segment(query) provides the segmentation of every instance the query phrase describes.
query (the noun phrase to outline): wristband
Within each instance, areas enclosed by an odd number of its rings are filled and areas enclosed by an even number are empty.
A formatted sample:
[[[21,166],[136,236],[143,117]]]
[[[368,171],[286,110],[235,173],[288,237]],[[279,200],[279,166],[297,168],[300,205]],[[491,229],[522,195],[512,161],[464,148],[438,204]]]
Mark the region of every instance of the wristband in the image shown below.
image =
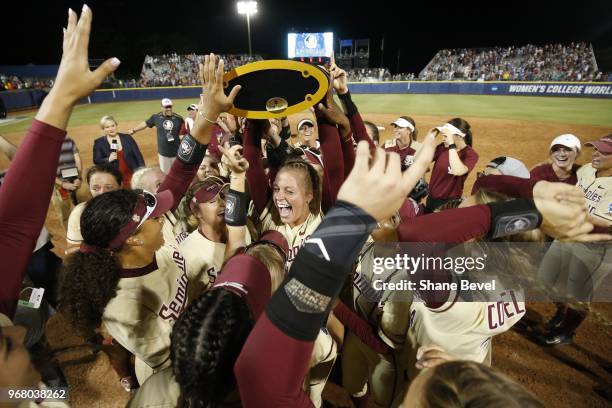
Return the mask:
[[[247,214],[248,200],[245,193],[230,189],[226,195],[225,218],[226,225],[239,227],[241,226],[245,226],[247,222]]]
[[[204,145],[200,143],[194,138],[189,133],[182,138],[177,154],[177,158],[183,163],[189,165],[199,165],[202,161],[206,152],[207,145]]]
[[[539,227],[542,221],[542,216],[537,209],[533,199],[514,199],[516,200],[486,204],[490,207],[491,215],[491,224],[488,237],[494,239],[523,232],[535,229]]]
[[[457,149],[457,148],[456,144],[452,143],[454,144],[449,144],[448,149]]]
[[[350,117],[359,112],[351,97],[350,91],[345,92],[347,93],[340,95],[339,93],[338,96],[340,100],[344,106],[346,112],[345,112],[348,117]]]

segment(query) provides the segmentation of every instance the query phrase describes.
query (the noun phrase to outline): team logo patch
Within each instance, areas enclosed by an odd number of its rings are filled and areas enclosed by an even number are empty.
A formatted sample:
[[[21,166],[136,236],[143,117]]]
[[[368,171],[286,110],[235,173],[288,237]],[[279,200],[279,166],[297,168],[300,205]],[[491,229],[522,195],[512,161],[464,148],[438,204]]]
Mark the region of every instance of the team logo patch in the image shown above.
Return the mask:
[[[410,167],[414,162],[414,156],[411,155],[407,155],[404,159],[404,163],[403,163],[406,168]]]
[[[505,227],[505,233],[510,234],[518,232],[525,231],[528,227],[530,225],[530,221],[527,218],[523,217],[518,217],[518,218],[510,220],[506,226]]]
[[[232,198],[231,196],[227,198],[225,210],[226,214],[233,214],[235,203],[233,197]]]
[[[612,202],[610,202],[608,208],[608,213],[611,214],[612,214]]]
[[[181,153],[183,155],[188,156],[192,153],[193,149],[193,147],[191,144],[184,140],[185,141],[182,141],[180,145]]]
[[[139,215],[135,214],[132,217],[132,219],[134,222],[139,223],[141,219],[141,217]]]
[[[174,128],[174,123],[170,120],[164,120],[163,124],[162,125],[165,130],[170,131]]]

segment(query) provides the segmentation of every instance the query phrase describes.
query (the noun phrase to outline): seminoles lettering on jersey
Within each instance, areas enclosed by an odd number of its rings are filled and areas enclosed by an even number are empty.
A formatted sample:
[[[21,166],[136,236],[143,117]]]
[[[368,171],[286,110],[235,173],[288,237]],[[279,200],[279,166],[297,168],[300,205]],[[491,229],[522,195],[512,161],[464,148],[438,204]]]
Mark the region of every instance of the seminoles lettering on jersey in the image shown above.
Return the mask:
[[[299,240],[298,244],[291,247],[288,252],[288,262],[293,262],[294,258],[296,257],[299,250],[303,245],[305,241],[307,241],[310,237],[310,235],[309,235]]]
[[[158,314],[162,318],[168,320],[176,320],[185,307],[187,300],[187,286],[188,280],[186,270],[185,260],[178,251],[173,251],[172,258],[175,263],[183,272],[181,276],[176,281],[178,285],[176,293],[172,301],[167,304],[163,304]]]
[[[612,223],[612,177],[597,177],[597,172],[590,163],[581,167],[578,171],[578,186],[584,191],[584,195],[588,205],[589,213]]]

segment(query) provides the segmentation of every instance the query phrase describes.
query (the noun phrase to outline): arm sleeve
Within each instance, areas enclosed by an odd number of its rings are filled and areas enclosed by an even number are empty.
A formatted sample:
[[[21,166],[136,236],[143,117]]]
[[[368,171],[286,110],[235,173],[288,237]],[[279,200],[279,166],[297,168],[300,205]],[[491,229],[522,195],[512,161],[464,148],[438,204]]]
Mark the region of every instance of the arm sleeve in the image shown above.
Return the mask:
[[[338,96],[344,108],[346,114],[349,119],[352,132],[353,132],[353,137],[356,142],[364,140],[368,142],[370,146],[370,149],[374,149],[376,147],[374,143],[367,133],[366,128],[356,106],[353,101],[349,90],[346,94]]]
[[[473,238],[484,236],[489,232],[491,220],[491,214],[489,206],[485,205],[472,206],[472,207],[452,209],[425,215],[403,221],[397,228],[399,242],[426,242],[457,243],[464,242]]]
[[[343,182],[347,178],[351,171],[354,166],[355,158],[355,148],[353,144],[353,137],[349,137],[341,140],[342,152],[344,166],[344,173]]]
[[[478,178],[474,184],[471,194],[477,193],[480,189],[484,189],[502,193],[515,198],[533,198],[533,188],[539,180],[535,179],[524,179],[512,176],[498,175],[490,175]]]
[[[174,204],[171,210],[175,210],[178,206],[181,200],[185,194],[196,174],[200,164],[188,165],[183,163],[178,159],[174,161],[169,173],[164,179],[158,190],[159,192],[167,190],[170,190],[174,198]]]
[[[155,118],[156,114],[154,114],[150,116],[150,118],[145,121],[147,127],[150,128],[154,127],[155,125]]]
[[[108,160],[109,156],[105,151],[103,143],[102,144],[99,139],[94,142],[93,153],[93,160],[94,164],[99,165],[106,163],[108,163]]]
[[[322,190],[322,198],[321,207],[324,214],[333,206],[339,190],[344,180],[344,165],[341,153],[340,136],[336,127],[317,119],[324,171]]]
[[[377,335],[369,324],[346,306],[344,303],[340,302],[334,309],[334,314],[338,319],[344,325],[353,333],[365,344],[371,348],[371,349],[380,354],[386,354],[391,351],[391,348],[384,343]]]
[[[25,271],[46,216],[53,187],[62,143],[67,132],[34,119],[12,162],[0,188],[0,257],[3,261],[2,270],[2,285],[0,285],[0,312],[12,318],[15,311],[22,280],[22,276]]]
[[[244,143],[243,156],[249,163],[249,167],[246,173],[247,180],[250,194],[258,214],[262,214],[270,198],[271,190],[263,166],[261,154],[261,143],[260,138],[256,135],[252,134],[251,130],[246,126],[244,136]]]
[[[302,390],[303,379],[308,370],[314,341],[329,312],[332,299],[337,296],[350,270],[350,259],[345,258],[343,262],[336,263],[341,257],[352,254],[357,255],[353,248],[361,247],[376,224],[373,218],[352,204],[339,202],[319,226],[311,238],[307,241],[294,260],[287,278],[273,296],[266,309],[266,313],[259,319],[244,346],[234,368],[242,402],[245,407],[271,406],[278,407],[308,407],[313,405]],[[331,237],[342,238],[347,247],[335,246]]]

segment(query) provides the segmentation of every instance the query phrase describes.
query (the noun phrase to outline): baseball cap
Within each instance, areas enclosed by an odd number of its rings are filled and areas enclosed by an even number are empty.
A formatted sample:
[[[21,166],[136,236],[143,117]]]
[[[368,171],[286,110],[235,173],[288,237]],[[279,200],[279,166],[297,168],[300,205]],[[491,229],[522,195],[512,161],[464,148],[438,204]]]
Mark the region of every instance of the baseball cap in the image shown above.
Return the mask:
[[[278,231],[274,230],[268,230],[263,232],[258,241],[259,243],[263,242],[271,244],[278,248],[284,255],[286,260],[289,252],[289,246],[287,241],[283,234]]]
[[[196,111],[198,110],[198,106],[195,104],[190,104],[187,108],[188,111],[192,111],[196,110]]]
[[[414,131],[414,126],[411,122],[406,119],[402,117],[400,117],[390,124],[402,128],[408,128],[412,131]]]
[[[485,166],[498,170],[503,175],[512,176],[525,179],[530,179],[530,173],[525,164],[521,161],[512,157],[505,156],[501,156],[492,160]]]
[[[163,98],[161,101],[161,106],[165,107],[174,105],[173,104],[172,101],[168,98]]]
[[[559,145],[567,147],[571,149],[575,149],[578,153],[581,149],[581,143],[579,139],[575,135],[571,134],[563,134],[558,136],[552,141],[550,145],[549,150],[555,145]]]
[[[600,153],[607,154],[612,154],[612,139],[608,137],[604,136],[606,137],[603,137],[599,140],[585,143],[586,146],[590,146],[596,148]]]
[[[308,119],[303,119],[298,122],[298,124],[297,129],[299,130],[304,124],[308,124],[309,126],[314,127],[314,123],[312,120]]]
[[[229,184],[224,182],[223,180],[214,176],[205,178],[201,186],[196,191],[189,205],[192,211],[196,204],[209,202],[217,196],[224,188],[228,188]]]
[[[260,261],[251,255],[243,254],[239,254],[230,258],[223,267],[213,287],[213,290],[220,288],[227,290],[237,295],[245,300],[255,320],[259,317],[264,310],[271,296],[271,279],[270,274],[266,266]]]

